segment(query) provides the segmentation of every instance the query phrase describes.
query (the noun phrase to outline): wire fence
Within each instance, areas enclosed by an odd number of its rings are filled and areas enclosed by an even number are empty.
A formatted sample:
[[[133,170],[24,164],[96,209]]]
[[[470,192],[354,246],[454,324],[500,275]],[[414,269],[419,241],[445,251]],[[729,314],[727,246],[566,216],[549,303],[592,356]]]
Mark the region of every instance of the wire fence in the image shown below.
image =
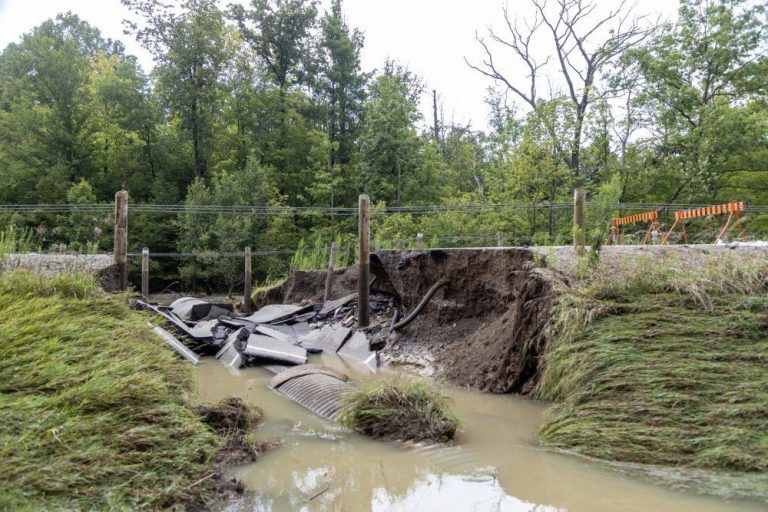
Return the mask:
[[[433,224],[425,230],[420,240],[410,230],[424,225],[420,220],[404,231],[410,236],[393,238],[374,236],[371,242],[372,250],[427,248],[441,248],[546,245],[568,244],[571,233],[573,202],[517,202],[504,204],[422,205],[375,207],[370,210],[371,217],[382,219],[391,216],[426,216],[444,214],[476,215],[483,214],[517,214],[517,219],[521,219],[520,214],[528,214],[531,219],[526,227],[511,219],[505,223],[508,228],[505,232],[488,233],[496,228],[478,229],[472,234],[472,228],[462,225],[450,224],[446,233]],[[352,207],[237,205],[207,205],[130,203],[128,209],[131,214],[177,216],[196,215],[269,216],[284,215],[326,217],[358,217],[358,208]],[[113,203],[93,203],[89,204],[0,204],[0,214],[13,215],[40,215],[97,214],[110,220],[115,208]],[[694,203],[648,203],[626,202],[610,206],[621,215],[657,210],[668,225],[675,211],[702,208],[710,205]],[[154,259],[195,258],[243,258],[246,254],[241,250],[230,251],[202,250],[175,252],[172,244],[160,245],[158,252],[151,252],[150,257]],[[253,256],[292,256],[300,252],[307,254],[318,254],[326,249],[296,247],[297,237],[288,236],[286,240],[271,247],[254,247]],[[760,215],[765,225],[768,205],[745,204],[745,213]],[[345,235],[350,237],[347,244],[349,251],[357,250],[353,231],[355,226],[350,221],[345,222]],[[40,244],[39,253],[54,254],[68,252],[56,246],[65,244],[52,241],[50,247]],[[142,240],[133,240],[129,257],[135,258],[143,255],[137,249],[145,245]],[[710,230],[701,229],[701,236],[693,239],[696,244],[711,238]],[[606,208],[605,203],[587,202],[588,212]],[[754,239],[766,238],[767,233],[756,230],[750,233]]]
[[[165,214],[208,215],[263,215],[270,216],[291,214],[301,215],[357,216],[357,207],[306,207],[274,206],[194,205],[167,205],[143,203],[129,205],[129,210],[133,212]],[[445,213],[479,213],[541,210],[541,211],[573,209],[573,202],[552,202],[522,203],[504,204],[431,205],[423,205],[396,207],[372,208],[371,215],[422,214]],[[114,210],[114,204],[8,204],[0,205],[0,213],[12,214],[77,213],[108,213]],[[613,208],[623,211],[671,211],[704,208],[710,204],[680,203],[616,203]],[[768,213],[768,205],[756,205],[746,204],[745,212]],[[587,208],[593,207],[597,203],[587,202]]]
[[[245,251],[224,252],[210,251],[200,251],[198,252],[149,252],[149,258],[175,258],[179,257],[184,258],[227,257],[235,257],[242,258],[246,255]],[[269,256],[292,255],[298,251],[292,250],[276,250],[274,251],[251,251],[251,256]],[[143,252],[128,252],[127,257],[143,257]]]

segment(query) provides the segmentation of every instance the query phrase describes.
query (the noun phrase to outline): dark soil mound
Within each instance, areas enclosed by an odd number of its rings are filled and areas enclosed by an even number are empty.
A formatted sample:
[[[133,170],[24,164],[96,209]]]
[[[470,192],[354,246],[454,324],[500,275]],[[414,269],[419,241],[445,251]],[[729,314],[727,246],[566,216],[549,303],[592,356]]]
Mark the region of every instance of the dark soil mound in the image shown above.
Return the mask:
[[[241,399],[230,397],[212,406],[196,406],[195,411],[207,425],[224,438],[224,443],[214,459],[212,471],[200,480],[192,491],[196,491],[195,498],[190,506],[191,510],[210,510],[211,501],[222,504],[245,492],[245,485],[238,480],[225,474],[225,469],[230,466],[245,464],[256,461],[259,456],[273,447],[275,443],[271,442],[254,443],[248,435],[261,423],[262,413],[260,409],[249,406]]]
[[[457,428],[453,422],[446,420],[427,422],[411,414],[401,412],[387,417],[385,421],[371,422],[365,424],[356,429],[359,433],[375,438],[390,440],[421,442],[428,441],[442,443],[454,440]]]
[[[237,432],[246,432],[258,425],[261,420],[261,411],[250,407],[242,400],[238,398],[230,397],[213,406],[200,406],[195,408],[195,412],[201,417],[202,421],[211,427],[217,432],[224,435]]]
[[[427,351],[433,359],[437,375],[445,377],[454,384],[497,393],[519,392],[526,393],[531,390],[538,370],[538,360],[544,349],[543,331],[551,316],[551,309],[555,296],[551,280],[540,272],[531,251],[523,249],[475,250],[429,251],[407,253],[385,252],[377,254],[377,264],[371,264],[377,278],[374,288],[398,295],[404,314],[413,309],[430,287],[441,278],[446,277],[450,282],[437,293],[419,318],[390,339],[385,352],[395,353],[388,360],[396,365],[399,360],[408,360],[409,351]]]
[[[305,301],[319,304],[323,301],[327,271],[296,271],[289,276],[284,283],[261,293],[258,297],[254,297],[254,307],[258,308],[268,304],[280,303],[293,304],[299,304]],[[332,288],[331,299],[337,299],[358,291],[357,290],[357,264],[348,268],[335,270]]]

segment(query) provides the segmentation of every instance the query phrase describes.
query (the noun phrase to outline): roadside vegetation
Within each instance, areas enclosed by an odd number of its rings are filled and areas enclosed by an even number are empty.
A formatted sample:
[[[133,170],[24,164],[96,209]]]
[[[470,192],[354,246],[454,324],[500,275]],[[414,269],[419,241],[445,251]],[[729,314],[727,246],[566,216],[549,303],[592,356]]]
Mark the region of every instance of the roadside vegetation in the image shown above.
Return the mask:
[[[641,258],[635,267],[613,272],[596,267],[583,288],[562,293],[560,312],[553,329],[559,335],[545,357],[543,374],[535,393],[541,398],[557,402],[539,435],[544,444],[591,457],[615,461],[730,473],[733,478],[709,479],[708,492],[749,496],[768,500],[768,312],[768,263],[763,259],[746,260],[729,254],[711,258],[702,266],[686,266],[684,260],[663,266]]]
[[[459,420],[451,410],[449,400],[435,384],[425,379],[403,375],[379,377],[367,382],[346,397],[339,418],[341,424],[361,433],[374,437],[407,441],[427,441],[446,442],[454,439],[461,424]]]
[[[33,242],[33,235],[31,229],[27,228],[19,228],[11,224],[0,230],[0,259],[9,254],[23,252],[29,252],[35,249]]]
[[[201,491],[200,486],[190,486],[205,475],[224,440],[203,423],[184,401],[191,387],[191,372],[147,329],[145,316],[129,309],[122,297],[104,294],[91,277],[80,274],[44,278],[18,271],[0,275],[0,470],[0,510],[73,510],[158,509],[189,502]]]
[[[309,243],[302,238],[299,243],[295,253],[293,254],[290,265],[290,271],[304,271],[323,270],[327,269],[331,247],[328,241],[319,236]],[[335,267],[340,268],[347,267],[355,262],[355,244],[348,240],[343,239],[339,233],[334,240],[337,248],[335,262]]]

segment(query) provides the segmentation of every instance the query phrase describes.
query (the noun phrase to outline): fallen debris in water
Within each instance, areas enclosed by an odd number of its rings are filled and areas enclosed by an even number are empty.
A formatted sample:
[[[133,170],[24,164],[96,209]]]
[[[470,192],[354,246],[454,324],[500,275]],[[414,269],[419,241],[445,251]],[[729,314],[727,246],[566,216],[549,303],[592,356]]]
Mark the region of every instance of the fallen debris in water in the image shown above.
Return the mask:
[[[241,353],[236,346],[236,342],[242,338],[246,339],[249,335],[248,331],[244,328],[241,328],[230,334],[225,346],[214,356],[224,364],[230,368],[237,369],[242,366],[243,360]]]
[[[192,351],[183,344],[170,333],[166,330],[158,326],[152,326],[152,330],[157,334],[172,348],[180,355],[184,358],[196,365],[199,363],[199,357]]]
[[[168,307],[137,300],[134,307],[154,312],[163,317],[179,338],[164,329],[157,333],[185,359],[195,362],[199,355],[213,355],[225,365],[234,370],[247,366],[304,365],[308,360],[308,353],[329,353],[344,365],[357,365],[374,370],[378,365],[377,351],[373,350],[365,332],[354,330],[350,327],[354,320],[357,294],[350,294],[338,300],[300,306],[285,304],[268,305],[247,316],[241,316],[234,313],[231,306],[213,304],[191,297],[178,298]]]
[[[212,304],[196,298],[190,297],[184,297],[178,299],[170,304],[169,308],[180,318],[185,321],[213,320],[221,316],[231,314],[234,308],[229,304]]]
[[[241,343],[238,349],[242,354],[256,358],[265,359],[300,365],[307,363],[307,353],[305,349],[278,339],[267,336],[255,334],[251,334],[244,345]]]
[[[370,344],[366,335],[362,332],[358,331],[353,334],[336,352],[341,358],[360,363],[371,368],[376,368],[378,364],[376,353],[370,349]]]
[[[353,389],[347,382],[347,376],[329,368],[316,365],[305,365],[292,368],[278,374],[269,382],[268,387],[287,397],[320,416],[331,421],[336,421],[345,396]]]
[[[321,329],[312,331],[299,339],[300,344],[309,351],[332,352],[336,353],[351,334],[351,329],[340,325],[328,324]]]

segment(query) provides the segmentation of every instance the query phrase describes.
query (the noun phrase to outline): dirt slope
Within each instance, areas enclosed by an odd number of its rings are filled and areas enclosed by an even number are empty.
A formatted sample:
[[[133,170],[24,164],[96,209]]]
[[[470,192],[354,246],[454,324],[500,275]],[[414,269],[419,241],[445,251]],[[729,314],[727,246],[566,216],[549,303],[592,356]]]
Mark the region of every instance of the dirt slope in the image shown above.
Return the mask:
[[[537,370],[538,356],[543,348],[541,333],[549,317],[554,297],[552,281],[540,271],[532,253],[525,249],[473,250],[409,252],[385,252],[377,254],[378,264],[372,265],[381,279],[374,284],[375,289],[395,294],[400,300],[403,316],[415,307],[432,284],[443,277],[449,278],[449,284],[438,292],[419,318],[400,332],[389,336],[383,355],[385,361],[394,366],[400,365],[447,380],[454,384],[497,393],[529,391]]]

